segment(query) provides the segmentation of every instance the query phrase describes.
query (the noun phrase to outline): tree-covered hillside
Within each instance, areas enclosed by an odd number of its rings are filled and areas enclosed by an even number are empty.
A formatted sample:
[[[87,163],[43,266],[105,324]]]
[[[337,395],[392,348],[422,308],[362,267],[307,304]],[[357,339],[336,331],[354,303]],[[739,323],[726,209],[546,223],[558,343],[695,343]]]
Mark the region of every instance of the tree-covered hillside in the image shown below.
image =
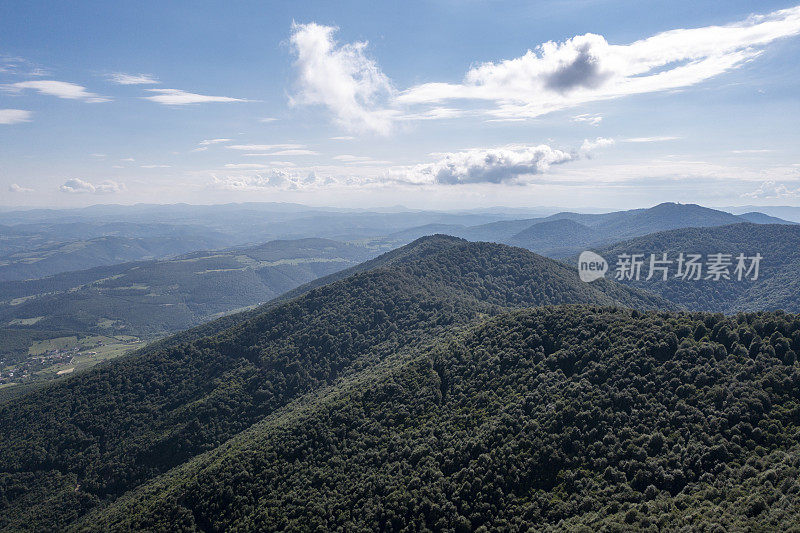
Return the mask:
[[[625,305],[639,308],[670,307],[669,302],[614,284],[585,285],[571,268],[521,249],[444,237],[423,239],[371,263],[372,267],[278,305],[269,306],[216,335],[142,351],[49,386],[45,386],[0,405],[0,481],[0,528],[33,530],[63,529],[90,509],[113,500],[142,483],[213,448],[295,400],[386,360],[401,349],[420,347],[472,323],[513,308],[557,304]]]
[[[690,228],[656,233],[597,250],[609,263],[610,270],[606,277],[614,277],[615,264],[621,254],[645,254],[641,280],[623,280],[627,285],[651,291],[692,310],[732,313],[741,311],[780,310],[800,313],[800,225],[784,225],[776,224],[762,225],[744,223],[727,226],[710,228]],[[677,266],[675,262],[681,252],[685,254],[700,254],[704,263],[710,254],[730,254],[733,265],[729,269],[730,279],[705,279],[707,271],[703,271],[701,280],[686,280],[675,277]],[[752,275],[739,281],[733,273],[739,253],[749,257],[759,254],[764,257],[760,262],[758,280],[752,281]],[[669,279],[665,282],[660,271],[648,281],[649,257],[654,253],[659,260],[665,252],[673,262]]]
[[[796,355],[800,350],[800,317],[777,312],[733,316],[635,311],[592,307],[555,307],[504,314],[459,335],[404,354],[304,401],[292,403],[226,444],[191,461],[86,517],[75,528],[82,531],[280,531],[430,530],[437,531],[795,531],[800,517],[800,371]]]

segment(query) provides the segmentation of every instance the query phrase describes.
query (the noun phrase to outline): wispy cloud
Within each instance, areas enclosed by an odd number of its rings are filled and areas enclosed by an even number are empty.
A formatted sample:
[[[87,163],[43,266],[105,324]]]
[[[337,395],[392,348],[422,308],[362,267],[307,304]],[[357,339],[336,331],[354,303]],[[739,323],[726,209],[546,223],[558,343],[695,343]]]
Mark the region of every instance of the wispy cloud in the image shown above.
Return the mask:
[[[19,93],[25,90],[33,90],[42,94],[65,99],[80,100],[91,103],[110,102],[111,98],[103,96],[87,91],[85,87],[75,84],[67,82],[51,80],[34,80],[4,85],[3,87],[6,91]]]
[[[199,143],[199,146],[205,146],[230,142],[233,139],[225,138],[218,138],[216,139],[211,139],[203,140]]]
[[[8,191],[12,193],[24,194],[25,193],[30,193],[34,192],[34,189],[21,186],[17,183],[13,183],[8,187]]]
[[[214,96],[198,94],[175,89],[148,89],[146,90],[157,94],[151,96],[143,97],[143,98],[163,105],[178,106],[203,103],[210,103],[219,102],[223,103],[234,102],[248,102],[251,100],[221,96]]]
[[[121,85],[136,85],[159,84],[159,80],[151,75],[147,74],[141,74],[135,75],[123,73],[112,73],[106,77],[112,82]]]
[[[346,154],[338,155],[333,157],[334,160],[346,162],[368,161],[372,158],[364,156],[357,156]]]
[[[551,41],[541,44],[518,58],[481,64],[469,70],[461,83],[426,83],[409,88],[398,95],[395,102],[403,104],[436,105],[446,101],[468,100],[489,102],[494,105],[485,111],[497,118],[537,117],[558,110],[596,101],[613,99],[633,95],[690,87],[736,68],[759,56],[767,45],[779,39],[800,34],[800,6],[763,15],[756,15],[730,25],[671,30],[628,44],[612,45],[602,35],[590,34],[579,35],[562,42]]]
[[[286,150],[281,150],[273,152],[269,155],[274,156],[295,156],[314,155],[318,155],[318,152],[312,150],[304,149],[288,149]]]
[[[148,165],[141,165],[141,168],[147,169],[166,168],[171,168],[171,165],[159,164],[152,164]]]
[[[259,119],[259,121],[263,123],[269,123],[277,121],[279,119],[272,117],[264,117]]]
[[[266,151],[277,150],[300,149],[306,148],[306,146],[301,144],[245,144],[243,145],[230,145],[226,147],[233,150],[248,151]]]
[[[603,121],[603,116],[599,114],[580,114],[572,117],[572,122],[583,122],[595,126],[599,125]]]
[[[31,116],[31,112],[27,110],[13,109],[0,109],[0,124],[4,124],[8,125],[21,123],[30,121]]]
[[[680,139],[680,137],[674,136],[653,136],[649,137],[636,137],[628,138],[624,139],[624,142],[635,143],[647,143],[662,142],[676,140]]]

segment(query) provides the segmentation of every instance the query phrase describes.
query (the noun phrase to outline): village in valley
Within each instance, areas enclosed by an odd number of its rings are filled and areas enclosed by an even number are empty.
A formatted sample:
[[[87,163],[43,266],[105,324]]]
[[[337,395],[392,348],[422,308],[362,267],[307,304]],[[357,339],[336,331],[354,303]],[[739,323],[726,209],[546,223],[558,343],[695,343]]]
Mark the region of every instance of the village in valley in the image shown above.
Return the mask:
[[[20,362],[12,362],[0,361],[0,388],[5,388],[20,384],[26,384],[60,378],[79,370],[91,367],[100,362],[114,358],[140,346],[142,342],[138,337],[119,335],[117,336],[89,336],[81,338],[74,336],[61,337],[35,342],[30,346],[27,358]]]

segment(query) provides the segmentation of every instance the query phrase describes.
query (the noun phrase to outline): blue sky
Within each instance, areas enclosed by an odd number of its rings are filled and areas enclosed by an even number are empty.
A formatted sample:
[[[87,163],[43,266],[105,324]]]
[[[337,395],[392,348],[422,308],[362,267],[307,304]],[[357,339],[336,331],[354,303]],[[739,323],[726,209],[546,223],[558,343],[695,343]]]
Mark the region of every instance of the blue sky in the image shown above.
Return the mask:
[[[494,2],[477,1],[399,2],[6,2],[0,5],[0,188],[3,206],[75,206],[101,203],[172,202],[291,201],[319,205],[370,206],[402,204],[413,207],[448,208],[500,205],[627,208],[670,200],[711,205],[797,204],[800,197],[800,97],[800,7],[790,2],[606,2],[600,1]]]

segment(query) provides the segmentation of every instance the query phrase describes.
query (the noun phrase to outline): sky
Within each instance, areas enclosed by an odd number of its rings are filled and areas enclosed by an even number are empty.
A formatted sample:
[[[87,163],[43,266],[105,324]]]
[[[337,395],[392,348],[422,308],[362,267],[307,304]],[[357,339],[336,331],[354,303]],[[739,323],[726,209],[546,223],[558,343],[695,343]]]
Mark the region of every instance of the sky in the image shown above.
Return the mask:
[[[571,0],[520,2],[434,0],[429,2],[91,1],[0,2],[0,207],[73,207],[97,204],[275,201],[346,207],[394,206],[433,209],[500,206],[547,206],[622,209],[673,201],[718,206],[749,205],[800,205],[800,4],[782,1],[617,1]]]

